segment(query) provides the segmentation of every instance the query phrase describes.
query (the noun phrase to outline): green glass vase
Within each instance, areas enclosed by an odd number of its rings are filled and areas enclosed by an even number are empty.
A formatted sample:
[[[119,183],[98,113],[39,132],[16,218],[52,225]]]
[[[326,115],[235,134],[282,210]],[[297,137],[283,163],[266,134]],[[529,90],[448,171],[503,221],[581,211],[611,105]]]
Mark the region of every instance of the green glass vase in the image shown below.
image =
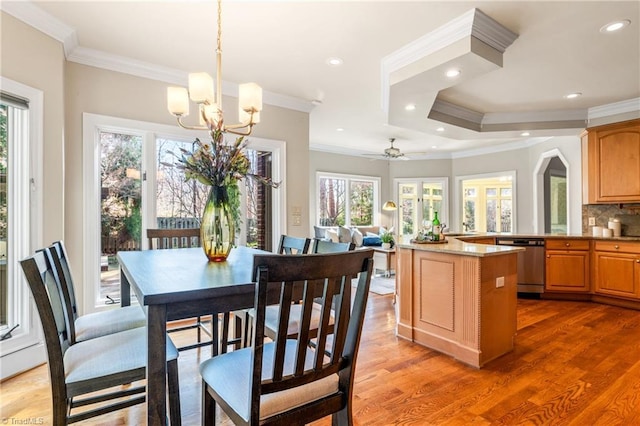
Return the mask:
[[[213,186],[211,188],[207,202],[205,206],[201,222],[200,233],[202,247],[209,261],[216,262],[225,261],[229,255],[234,243],[235,231],[227,187],[223,186]]]

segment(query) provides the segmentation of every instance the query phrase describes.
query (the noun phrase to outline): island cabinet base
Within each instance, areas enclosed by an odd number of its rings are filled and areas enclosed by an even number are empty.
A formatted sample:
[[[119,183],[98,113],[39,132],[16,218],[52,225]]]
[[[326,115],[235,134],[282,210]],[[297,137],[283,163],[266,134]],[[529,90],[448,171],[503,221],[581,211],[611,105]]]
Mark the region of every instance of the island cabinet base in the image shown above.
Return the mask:
[[[397,275],[398,303],[397,336],[404,338],[452,356],[457,360],[478,368],[513,349],[516,332],[517,276],[517,253],[504,253],[484,257],[401,248],[398,251]]]

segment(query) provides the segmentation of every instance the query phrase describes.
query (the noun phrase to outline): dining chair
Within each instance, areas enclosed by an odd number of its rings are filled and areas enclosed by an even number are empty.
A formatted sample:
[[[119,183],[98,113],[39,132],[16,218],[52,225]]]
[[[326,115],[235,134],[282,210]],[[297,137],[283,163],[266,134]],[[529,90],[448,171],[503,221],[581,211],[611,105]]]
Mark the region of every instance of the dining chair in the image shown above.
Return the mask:
[[[202,316],[196,317],[194,323],[182,326],[171,326],[166,331],[170,333],[192,329],[196,329],[197,334],[195,343],[178,347],[179,352],[180,351],[211,345],[212,347],[212,355],[226,352],[228,345],[240,345],[240,339],[234,340],[230,340],[228,336],[230,319],[230,313],[219,314],[222,318],[222,327],[219,329],[219,320],[218,315],[211,315],[210,330]],[[149,249],[169,249],[201,247],[200,228],[165,229],[154,229],[150,228],[146,231],[149,244]],[[202,335],[203,331],[211,339],[202,341]]]
[[[140,306],[130,306],[81,315],[79,315],[75,292],[75,285],[73,279],[66,249],[63,241],[56,241],[49,248],[50,261],[55,268],[61,285],[65,309],[69,316],[69,337],[71,344],[123,331],[146,326],[146,316]]]
[[[342,252],[351,251],[355,249],[355,244],[352,242],[335,242],[318,239],[314,239],[314,242],[311,253],[337,253]]]
[[[306,254],[309,248],[311,240],[309,238],[295,237],[282,234],[281,236],[278,248],[277,253],[282,254],[290,255],[301,254]]]
[[[62,285],[46,248],[20,262],[35,302],[43,329],[47,352],[53,403],[53,426],[65,425],[145,402],[145,385],[129,386],[116,390],[108,388],[127,385],[145,379],[147,358],[146,329],[139,327],[83,341],[70,342],[71,332],[69,318],[74,318],[67,310],[68,305],[63,300]],[[180,425],[181,421],[177,357],[179,353],[167,335],[167,367],[169,399],[169,412],[171,425]],[[76,412],[78,408],[99,403],[100,406]]]
[[[352,243],[343,243],[320,240],[316,239],[313,246],[312,253],[321,253],[325,254],[332,253],[341,253],[354,250],[356,245]],[[280,319],[279,317],[278,306],[270,306],[266,308],[265,330],[266,336],[273,339],[276,335]],[[301,319],[301,306],[295,302],[291,309],[287,331],[289,337],[294,338],[298,335]],[[319,305],[314,305],[312,310],[311,319],[311,337],[315,337],[318,328],[320,315],[319,309]],[[333,327],[333,309],[329,321],[329,326]]]
[[[311,239],[302,237],[295,237],[283,234],[282,233],[279,243],[278,248],[276,253],[286,255],[296,255],[307,254],[309,250]],[[236,325],[236,334],[239,335],[243,347],[248,345],[251,338],[251,324],[253,317],[253,309],[246,309],[239,311],[234,311],[234,315],[238,318],[238,322]],[[276,311],[274,315],[278,315]],[[271,311],[274,309],[268,309]]]
[[[207,426],[215,424],[216,404],[237,424],[246,425],[271,424],[305,424],[331,414],[334,424],[352,424],[352,400],[355,368],[367,301],[373,262],[371,250],[358,250],[339,254],[311,254],[300,256],[256,255],[253,263],[254,278],[257,282],[255,293],[256,316],[253,325],[254,342],[251,346],[206,360],[200,365],[203,387],[202,424]],[[303,319],[298,337],[292,340],[285,331],[297,291],[302,291],[304,296],[301,302]],[[265,342],[266,307],[277,302],[279,306],[281,326],[273,341]],[[315,348],[309,347],[311,316],[314,304],[314,297],[321,295],[321,314]],[[360,274],[353,305],[350,313],[351,277]],[[335,324],[333,337],[328,339],[330,310],[336,302]]]

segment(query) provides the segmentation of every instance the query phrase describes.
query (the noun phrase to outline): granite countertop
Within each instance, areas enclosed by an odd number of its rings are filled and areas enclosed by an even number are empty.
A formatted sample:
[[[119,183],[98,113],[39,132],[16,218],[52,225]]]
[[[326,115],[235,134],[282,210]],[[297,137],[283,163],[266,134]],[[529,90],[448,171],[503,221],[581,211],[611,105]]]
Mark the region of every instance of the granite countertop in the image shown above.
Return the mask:
[[[475,238],[498,237],[525,238],[564,239],[574,239],[608,241],[619,241],[640,242],[640,236],[602,237],[594,237],[590,235],[574,234],[562,234],[532,233],[515,234],[511,233],[475,233],[461,235],[459,234],[446,236],[446,243],[423,243],[425,244],[412,243],[410,237],[404,237],[396,245],[401,248],[405,248],[424,251],[445,253],[479,257],[500,255],[512,252],[523,251],[525,247],[501,246],[491,245],[460,241],[458,238],[471,239]]]
[[[403,237],[402,241],[397,243],[397,247],[404,248],[439,253],[454,254],[459,255],[481,257],[501,255],[518,252],[519,251],[524,251],[524,247],[501,246],[482,244],[466,243],[461,241],[454,237],[448,237],[445,243],[426,243],[422,244],[416,243],[411,243],[411,238],[407,237]]]

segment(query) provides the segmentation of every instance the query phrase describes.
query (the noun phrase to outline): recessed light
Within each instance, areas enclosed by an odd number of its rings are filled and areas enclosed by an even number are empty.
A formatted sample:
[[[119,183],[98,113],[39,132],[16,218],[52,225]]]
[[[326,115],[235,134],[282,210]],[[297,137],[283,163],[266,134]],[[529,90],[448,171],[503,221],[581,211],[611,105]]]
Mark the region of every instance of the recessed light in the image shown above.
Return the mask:
[[[326,60],[328,65],[336,67],[337,66],[339,66],[343,64],[343,60],[339,58],[335,57],[331,57]]]
[[[414,111],[416,109],[416,105],[414,104],[409,104],[405,106],[405,110],[408,111]]]
[[[629,25],[632,22],[629,20],[618,20],[620,21],[615,21],[607,24],[600,28],[600,32],[603,33],[609,33],[617,31]]]
[[[571,93],[564,96],[567,99],[574,99],[582,95],[582,93],[578,92],[573,92],[575,93]]]
[[[521,136],[530,136],[530,132],[525,132],[527,131],[523,132],[522,131]]]
[[[450,78],[457,77],[459,74],[460,76],[461,71],[457,69],[451,69],[447,71],[446,71],[445,75]]]
[[[438,132],[444,132],[445,130],[445,128],[443,127],[439,127],[435,130]]]
[[[433,149],[437,149],[437,146],[433,145],[435,146],[430,147]]]
[[[344,130],[344,128],[336,128],[336,131],[339,132],[343,132]]]

